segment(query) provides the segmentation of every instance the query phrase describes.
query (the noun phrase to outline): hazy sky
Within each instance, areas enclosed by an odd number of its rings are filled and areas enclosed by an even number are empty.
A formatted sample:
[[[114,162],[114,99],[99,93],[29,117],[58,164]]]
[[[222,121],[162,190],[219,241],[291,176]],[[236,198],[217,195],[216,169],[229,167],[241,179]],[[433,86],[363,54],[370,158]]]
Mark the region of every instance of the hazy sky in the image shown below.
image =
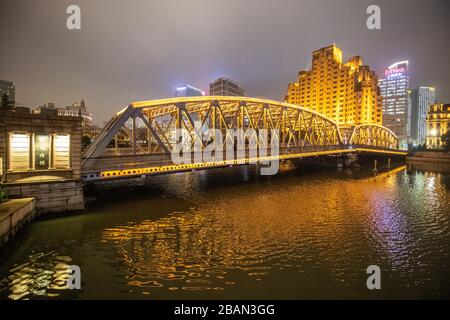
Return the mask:
[[[30,106],[51,102],[61,105],[67,105],[84,98],[88,108],[94,115],[96,123],[101,124],[122,107],[133,100],[154,99],[174,96],[174,87],[185,82],[207,90],[210,82],[219,76],[227,76],[241,83],[248,96],[262,96],[278,100],[283,99],[288,83],[296,80],[298,71],[310,67],[312,50],[335,43],[344,51],[344,56],[361,55],[364,62],[379,74],[393,62],[406,59],[410,61],[412,86],[429,85],[436,87],[438,101],[450,103],[450,1],[446,0],[228,0],[68,0],[0,0],[0,79],[15,81],[17,101]],[[66,7],[74,3],[81,7],[82,30],[72,32],[66,28]],[[367,30],[366,25],[366,9],[371,3],[381,6],[382,30]]]

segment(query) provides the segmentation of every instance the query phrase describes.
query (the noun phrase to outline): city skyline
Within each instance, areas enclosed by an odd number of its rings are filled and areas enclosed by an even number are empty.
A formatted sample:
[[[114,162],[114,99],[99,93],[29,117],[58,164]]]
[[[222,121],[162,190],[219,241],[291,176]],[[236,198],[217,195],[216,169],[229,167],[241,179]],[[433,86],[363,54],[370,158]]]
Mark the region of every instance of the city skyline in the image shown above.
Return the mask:
[[[17,89],[16,100],[31,107],[50,101],[63,105],[82,96],[88,101],[96,123],[101,125],[115,110],[132,101],[169,97],[173,95],[174,88],[184,83],[197,83],[204,91],[213,80],[223,76],[236,80],[245,88],[247,96],[260,96],[282,101],[287,84],[296,80],[297,71],[311,68],[310,54],[313,50],[335,43],[345,51],[345,58],[356,55],[364,56],[364,62],[380,76],[386,65],[403,60],[409,60],[412,70],[410,87],[431,86],[436,88],[436,102],[450,101],[450,81],[448,73],[449,61],[442,58],[450,46],[445,40],[447,23],[445,15],[449,5],[444,1],[396,3],[381,1],[382,30],[368,30],[365,25],[368,1],[347,1],[323,4],[310,1],[274,3],[258,1],[258,15],[251,15],[255,2],[232,2],[220,10],[234,13],[232,26],[219,16],[211,30],[204,30],[210,20],[199,22],[188,12],[201,12],[207,15],[218,10],[217,5],[210,5],[205,1],[198,1],[185,5],[181,4],[163,20],[152,16],[163,27],[153,30],[149,22],[141,21],[140,17],[169,9],[163,4],[138,1],[126,8],[117,2],[109,2],[107,14],[101,14],[105,2],[90,3],[86,1],[79,2],[82,13],[82,30],[70,31],[65,27],[67,0],[56,4],[45,0],[37,6],[32,1],[3,1],[0,10],[5,26],[0,32],[10,45],[3,50],[0,62],[0,78],[13,81]],[[313,19],[305,13],[316,11],[322,19]],[[423,14],[423,20],[409,19],[419,13]],[[415,30],[414,35],[408,36],[404,29]],[[129,22],[128,16],[136,17],[137,23]],[[185,52],[171,49],[176,47],[186,48]],[[198,35],[187,39],[185,35]],[[31,46],[37,50],[25,50]],[[211,37],[218,32],[220,37]],[[243,16],[248,17],[241,22]]]
[[[266,318],[287,319],[300,310],[299,302],[321,301],[450,300],[450,279],[447,270],[450,253],[450,43],[450,0],[187,0],[76,0],[0,0],[0,177],[0,302],[27,300],[107,300],[116,301],[145,300],[151,319],[212,318]]]

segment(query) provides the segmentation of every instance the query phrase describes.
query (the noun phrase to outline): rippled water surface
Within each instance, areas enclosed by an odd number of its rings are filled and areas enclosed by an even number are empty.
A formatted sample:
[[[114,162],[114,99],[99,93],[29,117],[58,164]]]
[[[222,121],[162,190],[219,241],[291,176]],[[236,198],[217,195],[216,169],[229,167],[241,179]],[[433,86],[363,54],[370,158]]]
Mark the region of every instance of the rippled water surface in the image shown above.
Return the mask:
[[[368,171],[314,171],[289,168],[274,177],[259,177],[253,168],[235,168],[155,177],[143,180],[104,184],[88,190],[94,198],[85,214],[35,222],[23,230],[13,243],[0,252],[0,298],[20,299],[33,298],[145,298],[149,299],[204,298],[264,298],[450,298],[450,174],[401,170],[374,175]],[[381,267],[382,290],[370,292],[366,286],[366,268],[373,263]],[[68,290],[64,285],[67,276],[67,265],[78,265],[81,269],[82,290]]]

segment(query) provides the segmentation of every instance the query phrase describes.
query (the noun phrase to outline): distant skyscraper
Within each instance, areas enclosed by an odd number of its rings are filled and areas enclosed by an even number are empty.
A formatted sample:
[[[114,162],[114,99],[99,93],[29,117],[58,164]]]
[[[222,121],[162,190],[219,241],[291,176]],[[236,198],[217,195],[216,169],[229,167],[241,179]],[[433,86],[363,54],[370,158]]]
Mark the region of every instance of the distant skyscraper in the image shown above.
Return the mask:
[[[312,59],[312,70],[299,71],[297,82],[289,84],[285,100],[290,103],[303,106],[320,113],[331,118],[343,126],[349,127],[360,124],[381,124],[381,100],[379,96],[378,79],[376,74],[367,66],[362,64],[362,58],[358,56],[351,57],[346,63],[342,60],[343,52],[333,43],[332,45],[314,51]]]
[[[210,84],[210,95],[213,96],[244,96],[244,89],[236,82],[227,78],[221,77]]]
[[[6,94],[11,102],[14,101],[15,101],[15,87],[12,81],[0,80],[0,99]]]
[[[184,85],[176,88],[175,93],[175,97],[183,97],[200,96],[204,96],[205,94],[205,92],[200,89],[187,84]]]
[[[408,126],[408,134],[409,142],[414,144],[421,145],[425,143],[426,133],[426,119],[427,115],[430,105],[435,104],[435,89],[432,87],[420,87],[409,91],[409,96],[408,107],[410,116]]]
[[[58,108],[58,115],[67,116],[80,116],[83,118],[82,125],[84,127],[92,127],[93,125],[93,117],[92,113],[88,112],[85,103],[84,99],[82,99],[80,103],[76,102],[71,105],[64,108]]]
[[[52,114],[62,116],[79,117],[81,116],[83,118],[82,123],[83,128],[89,128],[93,126],[93,117],[92,113],[88,112],[85,103],[84,99],[82,99],[81,102],[76,102],[69,106],[57,108],[54,103],[49,103],[42,105],[38,106],[34,111],[34,113],[41,114]]]
[[[409,83],[409,78],[408,61],[402,61],[393,64],[386,69],[384,73],[384,78],[379,80],[380,93],[383,98],[382,111],[383,109],[383,125],[389,128],[397,135],[401,149],[407,147],[407,126],[409,117],[407,104]]]

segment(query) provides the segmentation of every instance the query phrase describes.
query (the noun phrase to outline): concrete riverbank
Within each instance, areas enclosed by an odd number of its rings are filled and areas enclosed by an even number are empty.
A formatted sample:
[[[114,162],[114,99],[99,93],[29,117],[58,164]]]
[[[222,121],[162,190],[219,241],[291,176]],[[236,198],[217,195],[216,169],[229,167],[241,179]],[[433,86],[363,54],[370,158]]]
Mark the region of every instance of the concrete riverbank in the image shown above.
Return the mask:
[[[82,184],[80,180],[73,180],[68,179],[64,180],[58,180],[52,181],[48,180],[6,184],[5,189],[9,197],[14,198],[18,198],[31,197],[35,198],[36,206],[36,210],[39,215],[51,213],[59,213],[73,211],[80,211],[84,209],[84,198]]]
[[[0,203],[0,247],[4,245],[16,232],[34,217],[36,210],[36,202],[34,198],[23,198],[19,199],[13,199]]]
[[[414,152],[410,154],[406,157],[407,162],[432,163],[446,164],[450,165],[450,152],[446,152],[442,151],[443,152],[435,151],[417,151],[419,152]]]
[[[406,158],[406,162],[409,168],[413,168],[419,170],[430,170],[438,172],[449,173],[450,171],[450,153],[442,151],[443,152],[435,151],[420,151],[409,154]]]

